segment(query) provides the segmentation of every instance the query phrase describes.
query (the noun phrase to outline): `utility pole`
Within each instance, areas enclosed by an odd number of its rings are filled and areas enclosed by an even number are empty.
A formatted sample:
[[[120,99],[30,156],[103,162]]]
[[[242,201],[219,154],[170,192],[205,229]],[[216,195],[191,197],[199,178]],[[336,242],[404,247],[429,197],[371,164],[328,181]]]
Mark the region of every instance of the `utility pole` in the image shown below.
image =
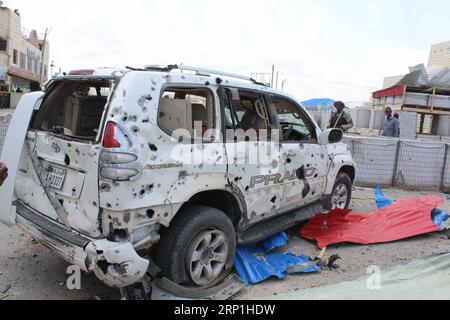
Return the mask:
[[[271,88],[275,87],[274,86],[274,77],[275,65],[272,65],[272,69],[271,82]]]
[[[279,70],[277,70],[276,83],[276,89],[278,89],[279,77]]]
[[[46,47],[46,43],[48,32],[48,28],[46,28],[42,50],[41,66],[40,71],[40,82],[42,83],[43,72],[44,62],[45,53]]]

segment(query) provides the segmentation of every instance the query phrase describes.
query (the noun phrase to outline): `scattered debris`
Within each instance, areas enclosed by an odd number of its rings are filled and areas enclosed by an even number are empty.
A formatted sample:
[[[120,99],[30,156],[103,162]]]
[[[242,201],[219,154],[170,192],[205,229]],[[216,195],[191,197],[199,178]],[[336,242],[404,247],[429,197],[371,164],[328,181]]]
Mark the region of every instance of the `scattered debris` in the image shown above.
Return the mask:
[[[431,196],[426,196],[416,199],[402,199],[383,209],[369,214],[354,214],[349,210],[338,209],[331,211],[328,215],[320,214],[313,218],[300,232],[301,236],[307,239],[316,240],[320,249],[330,245],[345,242],[364,244],[370,244],[391,242],[423,234],[440,231],[430,218],[430,213],[444,202],[439,197]],[[322,227],[325,221],[329,229],[324,230]]]
[[[335,261],[342,260],[342,258],[338,255],[332,255],[329,259],[327,265],[328,268],[333,269],[337,269],[341,267],[335,263],[337,262]]]
[[[320,272],[320,268],[317,261],[312,261],[308,258],[302,255],[298,256],[291,254],[270,254],[269,252],[273,249],[284,246],[288,243],[288,235],[284,232],[274,237],[269,239],[258,245],[245,247],[237,249],[237,253],[235,259],[235,268],[240,279],[248,284],[257,284],[273,276],[279,279],[285,279],[288,274],[299,273],[311,273]]]
[[[0,289],[0,293],[5,294],[11,289],[11,284],[10,286],[9,284],[4,287],[5,288]]]
[[[8,297],[9,295],[10,294],[5,294],[1,296],[0,295],[0,300],[2,300]]]

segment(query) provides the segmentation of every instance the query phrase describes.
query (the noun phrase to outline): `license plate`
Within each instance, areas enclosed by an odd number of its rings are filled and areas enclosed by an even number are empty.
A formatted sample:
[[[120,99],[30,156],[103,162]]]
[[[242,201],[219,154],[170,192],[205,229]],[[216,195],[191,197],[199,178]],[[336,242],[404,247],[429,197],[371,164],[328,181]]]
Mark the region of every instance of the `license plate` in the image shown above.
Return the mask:
[[[47,182],[50,187],[60,190],[62,187],[65,180],[66,174],[66,170],[52,167],[51,169],[52,171],[48,174],[47,178]]]

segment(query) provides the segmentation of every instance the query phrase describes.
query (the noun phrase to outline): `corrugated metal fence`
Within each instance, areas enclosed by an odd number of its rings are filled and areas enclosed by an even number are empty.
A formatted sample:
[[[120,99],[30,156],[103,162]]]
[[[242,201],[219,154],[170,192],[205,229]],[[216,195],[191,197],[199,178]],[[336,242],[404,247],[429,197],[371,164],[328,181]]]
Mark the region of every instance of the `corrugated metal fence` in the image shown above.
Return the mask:
[[[357,171],[356,184],[362,186],[374,187],[378,185],[386,187],[393,187],[411,190],[417,190],[450,191],[450,145],[446,143],[438,143],[404,140],[393,140],[378,138],[364,138],[346,137],[344,141],[351,147],[355,161],[357,165]]]

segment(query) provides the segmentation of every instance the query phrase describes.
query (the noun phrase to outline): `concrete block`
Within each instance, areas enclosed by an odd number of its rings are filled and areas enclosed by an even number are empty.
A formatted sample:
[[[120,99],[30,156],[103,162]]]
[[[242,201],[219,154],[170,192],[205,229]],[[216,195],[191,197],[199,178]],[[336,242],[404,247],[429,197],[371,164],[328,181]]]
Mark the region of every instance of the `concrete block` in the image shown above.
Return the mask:
[[[395,178],[395,186],[408,189],[421,190],[438,190],[440,189],[446,149],[445,144],[439,143],[413,142],[411,141],[402,141],[401,143],[398,162],[397,174]]]
[[[358,117],[357,122],[356,124],[358,128],[369,128],[371,116],[371,110],[369,109],[362,109],[358,110]]]
[[[392,184],[395,169],[397,146],[398,142],[396,141],[380,139],[355,139],[353,142],[353,155],[354,159],[357,164],[357,172],[356,183],[360,185],[369,186],[374,186],[378,185],[387,186],[391,186]]]

